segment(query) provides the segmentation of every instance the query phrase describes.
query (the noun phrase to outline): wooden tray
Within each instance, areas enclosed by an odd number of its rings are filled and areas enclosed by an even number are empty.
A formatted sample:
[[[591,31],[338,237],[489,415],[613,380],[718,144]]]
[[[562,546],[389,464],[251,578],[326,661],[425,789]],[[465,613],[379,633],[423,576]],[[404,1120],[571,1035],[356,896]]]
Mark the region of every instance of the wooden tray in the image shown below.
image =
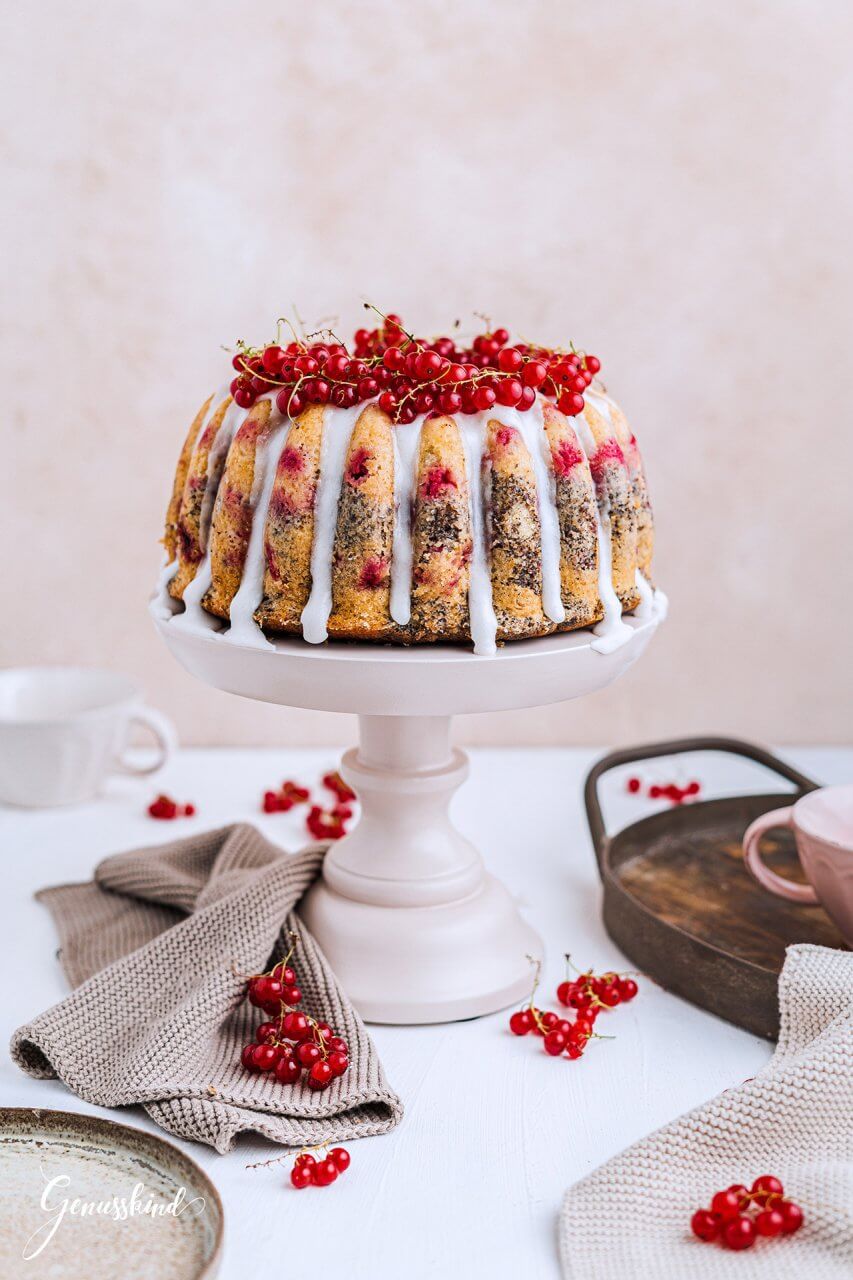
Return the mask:
[[[608,933],[634,964],[666,989],[736,1025],[772,1040],[779,1032],[777,981],[789,943],[811,943],[847,949],[837,929],[822,908],[798,905],[772,895],[756,883],[744,867],[740,843],[747,826],[759,815],[786,802],[780,793],[739,796],[692,803],[643,818],[614,835],[606,834],[598,793],[598,781],[610,769],[659,757],[698,751],[717,751],[737,755],[765,766],[794,785],[792,801],[818,785],[760,747],[727,738],[696,738],[670,741],[613,752],[596,763],[585,784],[586,812],[604,888],[603,920]],[[791,879],[803,881],[792,833],[781,829],[764,838],[763,850],[768,866]]]

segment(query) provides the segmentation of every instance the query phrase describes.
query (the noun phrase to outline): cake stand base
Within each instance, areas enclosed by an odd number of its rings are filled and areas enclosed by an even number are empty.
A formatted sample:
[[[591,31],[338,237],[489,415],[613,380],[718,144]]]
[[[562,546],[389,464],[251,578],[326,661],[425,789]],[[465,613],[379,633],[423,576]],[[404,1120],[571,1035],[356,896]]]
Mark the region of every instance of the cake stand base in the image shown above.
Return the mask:
[[[269,645],[253,646],[229,639],[227,633],[184,626],[176,607],[174,618],[153,606],[155,623],[173,654],[189,672],[212,686],[246,697],[287,705],[356,713],[359,717],[360,745],[344,755],[340,773],[358,794],[362,815],[351,833],[329,847],[321,877],[302,901],[301,914],[359,1012],[370,1021],[409,1024],[466,1018],[497,1011],[527,996],[532,979],[528,957],[541,958],[543,945],[524,919],[508,889],[486,872],[478,851],[452,824],[448,811],[452,796],[468,774],[467,756],[449,743],[452,714],[540,705],[582,696],[612,683],[640,657],[656,628],[657,620],[627,620],[632,633],[624,647],[606,654],[593,651],[589,631],[509,644],[492,657],[480,658],[458,648],[441,646],[409,649],[376,645],[312,645],[282,638]]]
[[[486,872],[479,854],[449,821],[448,806],[454,792],[468,775],[466,754],[450,746],[450,717],[361,716],[359,747],[344,754],[340,773],[358,794],[363,812],[353,832],[332,846],[325,859],[323,875],[305,898],[300,912],[362,1016],[372,1021],[413,1024],[470,1017],[499,1010],[521,998],[530,988],[530,957],[542,957],[541,940],[522,919],[508,889]]]

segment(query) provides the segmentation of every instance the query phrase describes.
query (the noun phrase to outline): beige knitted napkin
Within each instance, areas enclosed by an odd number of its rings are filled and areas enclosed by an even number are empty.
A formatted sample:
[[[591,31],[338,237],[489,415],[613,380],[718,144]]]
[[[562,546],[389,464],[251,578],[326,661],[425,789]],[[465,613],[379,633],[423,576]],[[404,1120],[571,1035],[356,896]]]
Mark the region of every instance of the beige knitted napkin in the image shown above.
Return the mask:
[[[568,1190],[560,1218],[560,1248],[566,1276],[573,1280],[729,1280],[850,1280],[853,1275],[853,954],[810,945],[790,946],[779,983],[781,1030],[777,1048],[768,1066],[759,1074],[645,1138]],[[737,1254],[693,1238],[688,1227],[693,1209],[707,1206],[715,1191],[766,1173],[775,1174],[804,1211],[806,1221],[798,1233],[788,1238],[758,1241],[751,1249]]]
[[[58,1077],[85,1101],[109,1107],[141,1103],[160,1127],[180,1137],[202,1141],[225,1153],[240,1132],[255,1131],[288,1145],[334,1142],[387,1132],[402,1118],[401,1102],[388,1085],[370,1037],[294,907],[320,870],[324,849],[315,845],[296,855],[286,855],[249,825],[238,825],[106,859],[97,867],[94,882],[46,889],[37,896],[51,909],[60,937],[62,966],[75,991],[13,1034],[11,1052],[18,1065],[35,1077]],[[247,1073],[239,1063],[240,1050],[264,1015],[244,1001],[245,981],[236,975],[262,971],[287,949],[288,930],[298,935],[293,961],[307,1011],[330,1024],[350,1045],[350,1069],[323,1091],[280,1084],[273,1075]]]

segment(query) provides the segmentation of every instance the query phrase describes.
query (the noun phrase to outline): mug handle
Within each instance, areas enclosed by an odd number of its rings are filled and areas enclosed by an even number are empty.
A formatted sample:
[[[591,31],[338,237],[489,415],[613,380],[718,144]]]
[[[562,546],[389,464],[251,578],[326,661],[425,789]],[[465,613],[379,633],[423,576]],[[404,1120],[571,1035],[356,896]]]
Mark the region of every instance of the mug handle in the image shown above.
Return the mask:
[[[138,706],[131,714],[129,724],[139,723],[151,730],[155,738],[159,751],[157,759],[149,765],[140,765],[132,763],[119,756],[113,767],[119,772],[135,776],[149,775],[159,770],[173,754],[177,746],[177,734],[172,722],[160,712],[152,708]]]
[[[793,805],[768,812],[758,817],[748,828],[743,839],[743,850],[746,867],[756,880],[765,888],[776,895],[801,904],[818,905],[819,899],[811,884],[799,884],[778,875],[764,864],[760,855],[760,842],[763,835],[773,828],[785,827],[793,829]]]

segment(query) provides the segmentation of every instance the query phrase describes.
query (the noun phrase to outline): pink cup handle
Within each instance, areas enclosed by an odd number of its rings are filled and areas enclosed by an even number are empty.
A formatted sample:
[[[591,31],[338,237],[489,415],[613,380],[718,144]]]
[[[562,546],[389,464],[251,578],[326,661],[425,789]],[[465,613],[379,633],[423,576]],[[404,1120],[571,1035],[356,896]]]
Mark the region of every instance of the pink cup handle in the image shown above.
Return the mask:
[[[820,901],[812,886],[795,883],[778,875],[763,864],[760,854],[760,842],[763,835],[772,828],[787,827],[793,829],[793,805],[768,812],[755,820],[746,831],[743,840],[743,850],[746,867],[757,881],[765,888],[776,895],[798,903],[815,905]]]

